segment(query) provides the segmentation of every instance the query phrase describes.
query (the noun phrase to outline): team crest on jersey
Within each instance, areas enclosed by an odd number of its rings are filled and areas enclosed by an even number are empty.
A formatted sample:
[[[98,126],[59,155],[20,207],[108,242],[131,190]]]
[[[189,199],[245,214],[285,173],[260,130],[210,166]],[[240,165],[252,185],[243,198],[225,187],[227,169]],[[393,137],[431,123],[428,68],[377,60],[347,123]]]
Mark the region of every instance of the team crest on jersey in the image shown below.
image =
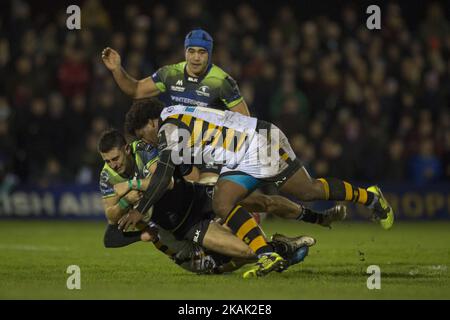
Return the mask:
[[[209,88],[208,86],[202,86],[197,90],[196,91],[197,95],[201,96],[210,97]]]

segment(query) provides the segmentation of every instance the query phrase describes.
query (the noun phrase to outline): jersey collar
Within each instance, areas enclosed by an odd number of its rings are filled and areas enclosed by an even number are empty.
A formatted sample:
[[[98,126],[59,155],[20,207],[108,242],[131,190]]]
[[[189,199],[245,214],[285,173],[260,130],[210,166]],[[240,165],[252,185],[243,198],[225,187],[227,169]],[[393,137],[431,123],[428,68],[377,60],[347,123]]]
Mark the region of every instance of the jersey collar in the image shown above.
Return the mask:
[[[185,80],[189,83],[194,83],[198,84],[201,83],[208,73],[209,73],[211,69],[213,64],[209,64],[209,65],[205,71],[200,77],[196,77],[190,76],[187,72],[186,67],[187,69],[187,62],[184,67],[184,76]]]

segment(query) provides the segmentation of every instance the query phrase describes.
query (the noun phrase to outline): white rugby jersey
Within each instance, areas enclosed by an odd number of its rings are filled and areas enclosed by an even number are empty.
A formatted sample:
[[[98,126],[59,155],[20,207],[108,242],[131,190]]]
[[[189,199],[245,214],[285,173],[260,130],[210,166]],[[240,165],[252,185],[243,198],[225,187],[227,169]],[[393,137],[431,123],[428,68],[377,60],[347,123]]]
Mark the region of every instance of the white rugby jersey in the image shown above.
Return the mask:
[[[185,163],[192,160],[194,164],[209,163],[222,164],[231,169],[237,166],[244,156],[255,135],[258,120],[252,117],[246,116],[236,112],[216,110],[210,108],[176,105],[165,108],[161,113],[162,125],[159,131],[160,138],[160,142],[163,141],[160,151],[166,150],[179,151],[183,148],[186,148],[180,153],[179,163],[176,163],[177,159],[172,158],[175,164]]]

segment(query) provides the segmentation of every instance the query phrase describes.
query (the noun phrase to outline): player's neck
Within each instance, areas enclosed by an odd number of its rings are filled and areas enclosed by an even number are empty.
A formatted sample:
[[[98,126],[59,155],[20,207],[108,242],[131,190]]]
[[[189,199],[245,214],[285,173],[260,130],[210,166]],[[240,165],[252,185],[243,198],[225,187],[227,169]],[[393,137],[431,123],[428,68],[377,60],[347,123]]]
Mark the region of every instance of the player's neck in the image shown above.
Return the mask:
[[[186,64],[186,71],[189,76],[197,78],[201,77],[206,72],[207,68],[204,69],[198,74],[193,73],[190,69],[188,64]]]

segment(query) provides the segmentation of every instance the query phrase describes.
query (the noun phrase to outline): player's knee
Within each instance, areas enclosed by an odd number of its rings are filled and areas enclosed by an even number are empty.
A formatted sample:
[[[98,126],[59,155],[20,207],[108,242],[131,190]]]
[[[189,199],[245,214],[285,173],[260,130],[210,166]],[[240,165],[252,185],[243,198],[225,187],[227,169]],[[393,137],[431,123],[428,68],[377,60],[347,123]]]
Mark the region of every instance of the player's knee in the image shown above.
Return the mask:
[[[256,255],[250,247],[246,248],[243,252],[243,256],[242,257],[246,259],[252,259],[256,257]]]
[[[323,187],[321,182],[317,180],[313,179],[314,180],[309,181],[302,186],[301,199],[299,200],[308,201],[312,201],[322,199],[323,191]]]

